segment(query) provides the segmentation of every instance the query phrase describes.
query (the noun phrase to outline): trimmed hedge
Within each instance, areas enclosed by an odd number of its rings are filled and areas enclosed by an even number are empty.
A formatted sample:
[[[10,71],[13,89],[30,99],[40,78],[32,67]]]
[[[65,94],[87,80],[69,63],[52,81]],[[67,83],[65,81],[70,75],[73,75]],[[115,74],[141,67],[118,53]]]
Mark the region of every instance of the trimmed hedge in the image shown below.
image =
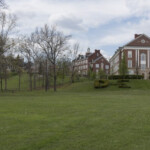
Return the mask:
[[[127,81],[128,82],[130,81],[127,79],[119,79],[117,82],[119,88],[131,88],[131,87],[127,85]]]
[[[124,79],[144,79],[144,76],[142,75],[110,75],[108,78],[111,80]]]
[[[129,79],[119,79],[117,82],[119,83],[120,82],[129,82]]]
[[[94,87],[97,88],[104,88],[108,86],[109,85],[109,81],[107,80],[95,80],[94,83]]]

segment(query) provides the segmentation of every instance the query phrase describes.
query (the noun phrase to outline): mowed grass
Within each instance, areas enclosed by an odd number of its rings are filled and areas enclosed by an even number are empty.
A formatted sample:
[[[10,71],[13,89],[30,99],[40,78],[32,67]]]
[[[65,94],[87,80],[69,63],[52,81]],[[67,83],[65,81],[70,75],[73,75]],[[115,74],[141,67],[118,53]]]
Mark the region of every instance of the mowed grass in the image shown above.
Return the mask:
[[[57,93],[50,92],[46,93],[42,91],[34,92],[24,92],[12,94],[6,93],[0,96],[0,150],[149,150],[150,146],[150,82],[148,81],[136,80],[129,83],[133,87],[130,89],[119,89],[115,86],[108,87],[107,89],[93,89],[93,82],[81,82],[59,89]]]

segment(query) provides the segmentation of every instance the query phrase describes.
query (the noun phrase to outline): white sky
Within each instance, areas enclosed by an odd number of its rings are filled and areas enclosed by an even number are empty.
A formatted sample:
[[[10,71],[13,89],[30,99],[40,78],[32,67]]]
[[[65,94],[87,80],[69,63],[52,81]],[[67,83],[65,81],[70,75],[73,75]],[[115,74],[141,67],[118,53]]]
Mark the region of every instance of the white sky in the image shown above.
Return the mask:
[[[105,56],[111,56],[119,46],[121,46],[132,39],[133,39],[135,33],[144,33],[150,36],[150,0],[81,0],[21,0],[6,0],[6,2],[9,6],[11,12],[17,15],[18,19],[18,27],[21,33],[25,34],[29,34],[34,31],[36,27],[41,27],[45,24],[54,25],[54,24],[66,34],[72,34],[72,42],[77,41],[80,43],[82,53],[86,51],[89,46],[94,52],[94,49],[102,49]]]

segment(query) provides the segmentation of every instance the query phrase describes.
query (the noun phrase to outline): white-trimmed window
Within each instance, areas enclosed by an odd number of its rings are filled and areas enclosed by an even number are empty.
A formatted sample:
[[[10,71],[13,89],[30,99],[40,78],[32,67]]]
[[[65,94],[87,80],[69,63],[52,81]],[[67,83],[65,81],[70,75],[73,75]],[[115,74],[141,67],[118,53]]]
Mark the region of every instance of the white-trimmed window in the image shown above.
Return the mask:
[[[96,64],[96,68],[99,68],[99,64]]]
[[[141,68],[143,71],[146,67],[146,54],[145,53],[141,53]]]
[[[121,58],[123,59],[124,53],[123,51],[121,54]]]
[[[101,63],[101,68],[103,71],[104,67],[104,63]]]
[[[133,75],[134,73],[134,71],[133,70],[129,70],[128,73],[129,75]]]
[[[132,68],[132,60],[128,60],[128,68]]]
[[[132,58],[132,51],[128,51],[128,58]]]
[[[109,65],[105,65],[105,69],[108,70],[109,69]]]
[[[146,54],[145,53],[141,53],[141,61],[146,61]]]
[[[141,64],[141,70],[147,69],[146,68],[146,64]]]

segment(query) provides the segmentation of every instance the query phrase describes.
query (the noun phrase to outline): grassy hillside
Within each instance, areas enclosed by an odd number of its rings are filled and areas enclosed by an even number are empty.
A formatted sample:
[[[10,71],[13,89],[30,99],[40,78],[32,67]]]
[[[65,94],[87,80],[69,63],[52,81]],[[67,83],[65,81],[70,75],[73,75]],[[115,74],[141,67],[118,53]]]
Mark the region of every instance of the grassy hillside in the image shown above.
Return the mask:
[[[10,77],[9,77],[7,81],[7,86],[8,90],[18,90],[19,84],[19,79],[18,75]],[[23,75],[22,73],[21,80],[21,89],[22,91],[29,90],[29,78],[28,74],[24,73]],[[67,76],[64,80],[60,78],[57,79],[57,85],[59,86],[63,84],[69,83],[70,82],[70,78],[68,77]],[[38,89],[42,87],[42,78],[38,79],[37,78],[36,85]],[[53,79],[51,79],[51,87],[53,84]],[[4,79],[3,82],[3,90],[5,86],[4,85]]]
[[[16,76],[9,77],[7,83],[7,88],[10,90],[17,90],[19,85],[19,78],[16,74]],[[29,79],[27,74],[23,74],[21,77],[21,90],[27,90],[29,86],[28,83],[28,81]],[[4,86],[4,79],[3,81],[3,88]]]
[[[137,81],[135,80],[130,83],[132,87],[131,89],[120,89],[115,86],[111,86],[105,89],[93,89],[93,81],[87,82],[81,82],[60,88],[57,93],[51,92],[46,93],[43,91],[23,92],[12,94],[7,93],[0,96],[0,149],[3,150],[73,150],[116,150],[148,150],[150,146],[150,126],[149,128],[150,121],[149,117],[150,113],[150,82],[141,80]]]
[[[62,89],[60,89],[65,91],[80,92],[92,92],[101,91],[99,92],[108,91],[125,91],[140,90],[149,90],[150,88],[150,80],[130,80],[130,82],[128,83],[126,83],[132,87],[129,89],[121,89],[117,87],[119,86],[115,85],[111,85],[116,83],[117,83],[117,80],[112,80],[108,82],[111,84],[109,85],[111,86],[109,86],[106,88],[96,89],[95,90],[93,81],[91,81],[79,82],[71,85],[67,87],[65,87]]]
[[[60,78],[57,79],[57,83],[58,87],[61,87],[61,90],[68,91],[77,91],[75,92],[83,91],[83,92],[99,90],[101,91],[108,90],[121,90],[123,89],[119,89],[118,86],[112,85],[105,89],[94,89],[93,82],[95,81],[88,81],[87,79],[83,78],[80,79],[80,81],[75,83],[68,87],[65,85],[70,83],[70,78],[68,77],[67,76],[64,80]],[[150,89],[150,80],[129,80],[131,81],[127,84],[131,86],[131,89],[125,89],[127,90],[140,89],[145,90]],[[7,86],[9,90],[17,90],[18,88],[19,80],[18,82],[19,78],[18,76],[13,76],[9,78],[7,82],[8,84],[8,86]],[[29,78],[27,74],[23,74],[21,77],[21,90],[25,91],[28,90],[29,90]],[[36,84],[38,89],[39,88],[42,87],[42,79],[40,80],[38,80]],[[116,80],[112,80],[111,79],[110,84],[118,82]],[[53,81],[51,78],[51,86],[53,86]],[[4,79],[3,81],[3,89],[4,87]],[[64,87],[62,86],[63,84],[64,86]]]

